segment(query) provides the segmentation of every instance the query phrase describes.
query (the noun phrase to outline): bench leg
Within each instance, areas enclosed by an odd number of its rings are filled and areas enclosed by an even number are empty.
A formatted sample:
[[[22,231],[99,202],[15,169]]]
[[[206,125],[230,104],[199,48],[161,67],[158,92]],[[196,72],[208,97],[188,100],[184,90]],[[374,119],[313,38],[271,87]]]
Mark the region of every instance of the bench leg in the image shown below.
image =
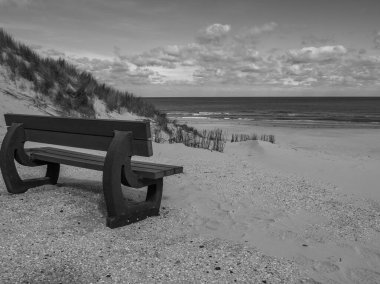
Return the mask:
[[[147,192],[146,201],[135,204],[125,204],[124,211],[122,214],[107,217],[107,226],[111,228],[115,228],[134,223],[152,216],[159,216],[159,211],[160,207],[163,188],[163,179],[158,179],[156,183],[148,186]]]
[[[48,163],[45,177],[49,179],[49,184],[56,185],[59,177],[60,169],[60,164],[56,163]]]
[[[129,166],[130,159],[126,159],[128,146],[126,146],[131,140],[131,133],[115,132],[115,136],[108,150],[105,160],[103,172],[103,189],[107,211],[107,220],[106,225],[111,228],[119,227],[139,221],[151,216],[158,216],[162,193],[162,179],[158,179],[154,184],[148,186],[146,201],[135,204],[129,204],[125,200],[120,186],[125,178],[125,168]]]
[[[156,183],[148,186],[147,192],[146,201],[147,202],[151,203],[157,211],[157,214],[155,215],[159,215],[159,210],[161,202],[163,189],[163,179],[161,178],[162,179],[158,179]]]
[[[47,163],[47,169],[45,177],[39,178],[22,180],[19,175],[16,168],[15,161],[21,159],[24,165],[31,166],[39,166],[43,164],[38,164],[26,160],[28,156],[24,153],[22,137],[23,130],[21,125],[12,125],[9,129],[3,141],[0,152],[0,166],[3,178],[8,192],[15,194],[26,192],[29,188],[31,188],[47,184],[56,184],[59,175],[60,165],[55,163]]]

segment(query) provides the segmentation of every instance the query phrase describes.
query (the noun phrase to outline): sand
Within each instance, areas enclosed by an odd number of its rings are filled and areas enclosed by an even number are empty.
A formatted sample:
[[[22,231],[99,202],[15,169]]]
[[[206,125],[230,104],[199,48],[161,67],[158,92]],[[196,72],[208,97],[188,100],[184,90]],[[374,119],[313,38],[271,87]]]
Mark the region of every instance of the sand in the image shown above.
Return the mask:
[[[9,195],[0,180],[0,222],[1,226],[0,249],[0,283],[112,283],[116,282],[137,283],[165,282],[272,283],[380,283],[380,197],[376,179],[380,165],[379,130],[359,128],[312,128],[260,126],[251,126],[234,122],[197,120],[192,123],[201,128],[221,127],[231,133],[244,132],[276,134],[276,144],[260,141],[227,143],[224,153],[186,147],[181,144],[154,144],[154,156],[147,160],[184,166],[184,173],[165,178],[161,216],[150,218],[135,224],[112,230],[105,227],[105,215],[100,172],[63,166],[58,186],[45,186],[33,189],[22,195]],[[42,169],[19,167],[25,177],[41,175]],[[144,191],[125,188],[125,196],[144,199]]]
[[[61,179],[57,186],[45,186],[30,190],[23,195],[10,195],[4,191],[4,183],[0,184],[1,231],[0,252],[1,266],[0,283],[103,283],[202,282],[226,283],[237,282],[279,283],[284,282],[295,282],[300,279],[307,279],[307,275],[301,273],[294,262],[272,257],[262,253],[250,244],[230,241],[201,234],[192,227],[192,219],[186,209],[180,207],[178,196],[169,196],[172,191],[183,193],[183,187],[188,182],[189,174],[170,177],[165,180],[165,192],[160,217],[149,218],[141,222],[113,230],[105,227],[105,212],[100,173],[93,171],[63,166]],[[40,170],[20,168],[26,177],[42,174]],[[128,190],[127,195],[142,198],[142,192],[135,190]],[[163,155],[161,149],[155,148],[158,157]],[[169,157],[160,160],[175,162]],[[181,145],[175,145],[178,150],[182,150]]]
[[[380,130],[378,126],[370,128],[366,126],[343,124],[333,127],[327,127],[323,125],[307,127],[292,124],[287,126],[273,126],[267,123],[257,123],[253,126],[251,122],[238,121],[202,120],[187,120],[183,121],[201,129],[213,129],[217,127],[222,128],[227,134],[240,133],[274,134],[276,138],[276,145],[254,159],[260,159],[260,163],[264,163],[269,167],[283,172],[300,174],[309,178],[332,183],[340,190],[380,201],[380,188],[377,181],[378,170],[380,169]]]

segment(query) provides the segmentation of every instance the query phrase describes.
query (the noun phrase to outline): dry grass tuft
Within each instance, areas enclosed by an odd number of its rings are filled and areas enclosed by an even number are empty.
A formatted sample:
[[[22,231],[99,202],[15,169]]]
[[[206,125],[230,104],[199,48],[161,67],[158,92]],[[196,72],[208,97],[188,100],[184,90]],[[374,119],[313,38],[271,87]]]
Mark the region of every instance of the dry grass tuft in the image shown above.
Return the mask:
[[[207,149],[214,151],[223,152],[227,140],[225,135],[223,133],[222,129],[216,129],[211,131],[203,130],[201,132],[194,128],[190,127],[185,124],[175,124],[175,130],[171,134],[169,139],[169,143],[182,143],[189,147]]]
[[[250,135],[246,134],[232,134],[231,137],[231,142],[240,142],[250,140],[260,140],[269,142],[273,144],[275,143],[275,137],[274,135],[270,135],[264,134],[260,135],[260,136],[255,133],[254,133]]]

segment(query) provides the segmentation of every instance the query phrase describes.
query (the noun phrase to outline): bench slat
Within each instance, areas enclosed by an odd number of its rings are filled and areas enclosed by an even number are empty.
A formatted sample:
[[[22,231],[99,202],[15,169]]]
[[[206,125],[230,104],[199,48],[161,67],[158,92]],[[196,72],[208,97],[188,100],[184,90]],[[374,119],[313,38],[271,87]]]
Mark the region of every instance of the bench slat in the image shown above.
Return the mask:
[[[49,131],[35,130],[29,129],[25,129],[26,139],[28,141],[66,146],[73,147],[86,148],[90,149],[97,150],[107,151],[111,142],[113,138],[111,137],[91,135],[68,133]],[[136,140],[135,138],[132,142],[132,155],[146,156],[148,157],[153,155],[152,141]]]
[[[26,152],[39,153],[45,153],[58,154],[70,157],[79,157],[82,159],[86,159],[96,161],[98,161],[104,164],[105,156],[95,155],[96,154],[85,153],[74,151],[63,149],[47,147],[40,147],[38,148],[32,148],[26,149]]]
[[[86,153],[81,153],[73,151],[48,147],[43,147],[41,148],[35,148],[27,149],[27,151],[31,156],[31,158],[44,161],[64,164],[73,166],[77,166],[90,169],[102,171],[105,157]],[[182,167],[167,165],[136,161],[131,162],[132,169],[137,175],[143,178],[156,179],[182,172],[184,171]]]
[[[132,168],[133,171],[138,172],[146,172],[154,175],[158,175],[161,173],[165,176],[173,175],[174,173],[174,169],[161,169],[154,168],[147,166],[136,165],[135,163],[131,162]]]
[[[150,124],[149,121],[130,121],[120,120],[98,119],[92,119],[74,118],[32,115],[12,114],[4,114],[6,125],[9,126],[13,123],[23,123],[25,129],[45,130],[61,132],[82,134],[104,136],[112,137],[114,134],[113,130],[126,131],[133,131],[133,139],[139,139],[146,140],[151,138]]]
[[[63,149],[47,147],[42,147],[40,148],[32,148],[32,151],[35,152],[57,153],[64,155],[75,157],[79,157],[83,159],[87,159],[97,161],[104,163],[104,156],[101,156],[88,153],[85,153],[74,151]],[[161,170],[166,170],[175,169],[175,173],[182,173],[182,171],[178,172],[177,171],[177,170],[182,168],[177,166],[171,165],[154,163],[141,161],[131,161],[137,166],[144,166],[153,168]]]
[[[48,162],[64,164],[79,167],[85,168],[102,171],[103,169],[103,163],[101,163],[97,161],[90,160],[86,160],[78,158],[65,156],[49,153],[40,153],[36,152],[36,153],[31,152],[30,155],[32,159],[40,160]]]

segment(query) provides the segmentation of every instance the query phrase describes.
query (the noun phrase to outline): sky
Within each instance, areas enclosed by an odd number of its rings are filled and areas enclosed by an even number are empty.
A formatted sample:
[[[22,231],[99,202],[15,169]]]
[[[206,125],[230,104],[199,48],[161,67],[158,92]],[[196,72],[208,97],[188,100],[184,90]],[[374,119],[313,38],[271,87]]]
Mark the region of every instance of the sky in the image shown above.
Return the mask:
[[[0,0],[0,27],[13,35],[16,39],[29,45],[42,56],[61,57],[91,73],[99,80],[120,89],[129,91],[141,96],[341,96],[345,95],[366,96],[380,96],[380,0],[374,0],[232,0],[82,0]]]

